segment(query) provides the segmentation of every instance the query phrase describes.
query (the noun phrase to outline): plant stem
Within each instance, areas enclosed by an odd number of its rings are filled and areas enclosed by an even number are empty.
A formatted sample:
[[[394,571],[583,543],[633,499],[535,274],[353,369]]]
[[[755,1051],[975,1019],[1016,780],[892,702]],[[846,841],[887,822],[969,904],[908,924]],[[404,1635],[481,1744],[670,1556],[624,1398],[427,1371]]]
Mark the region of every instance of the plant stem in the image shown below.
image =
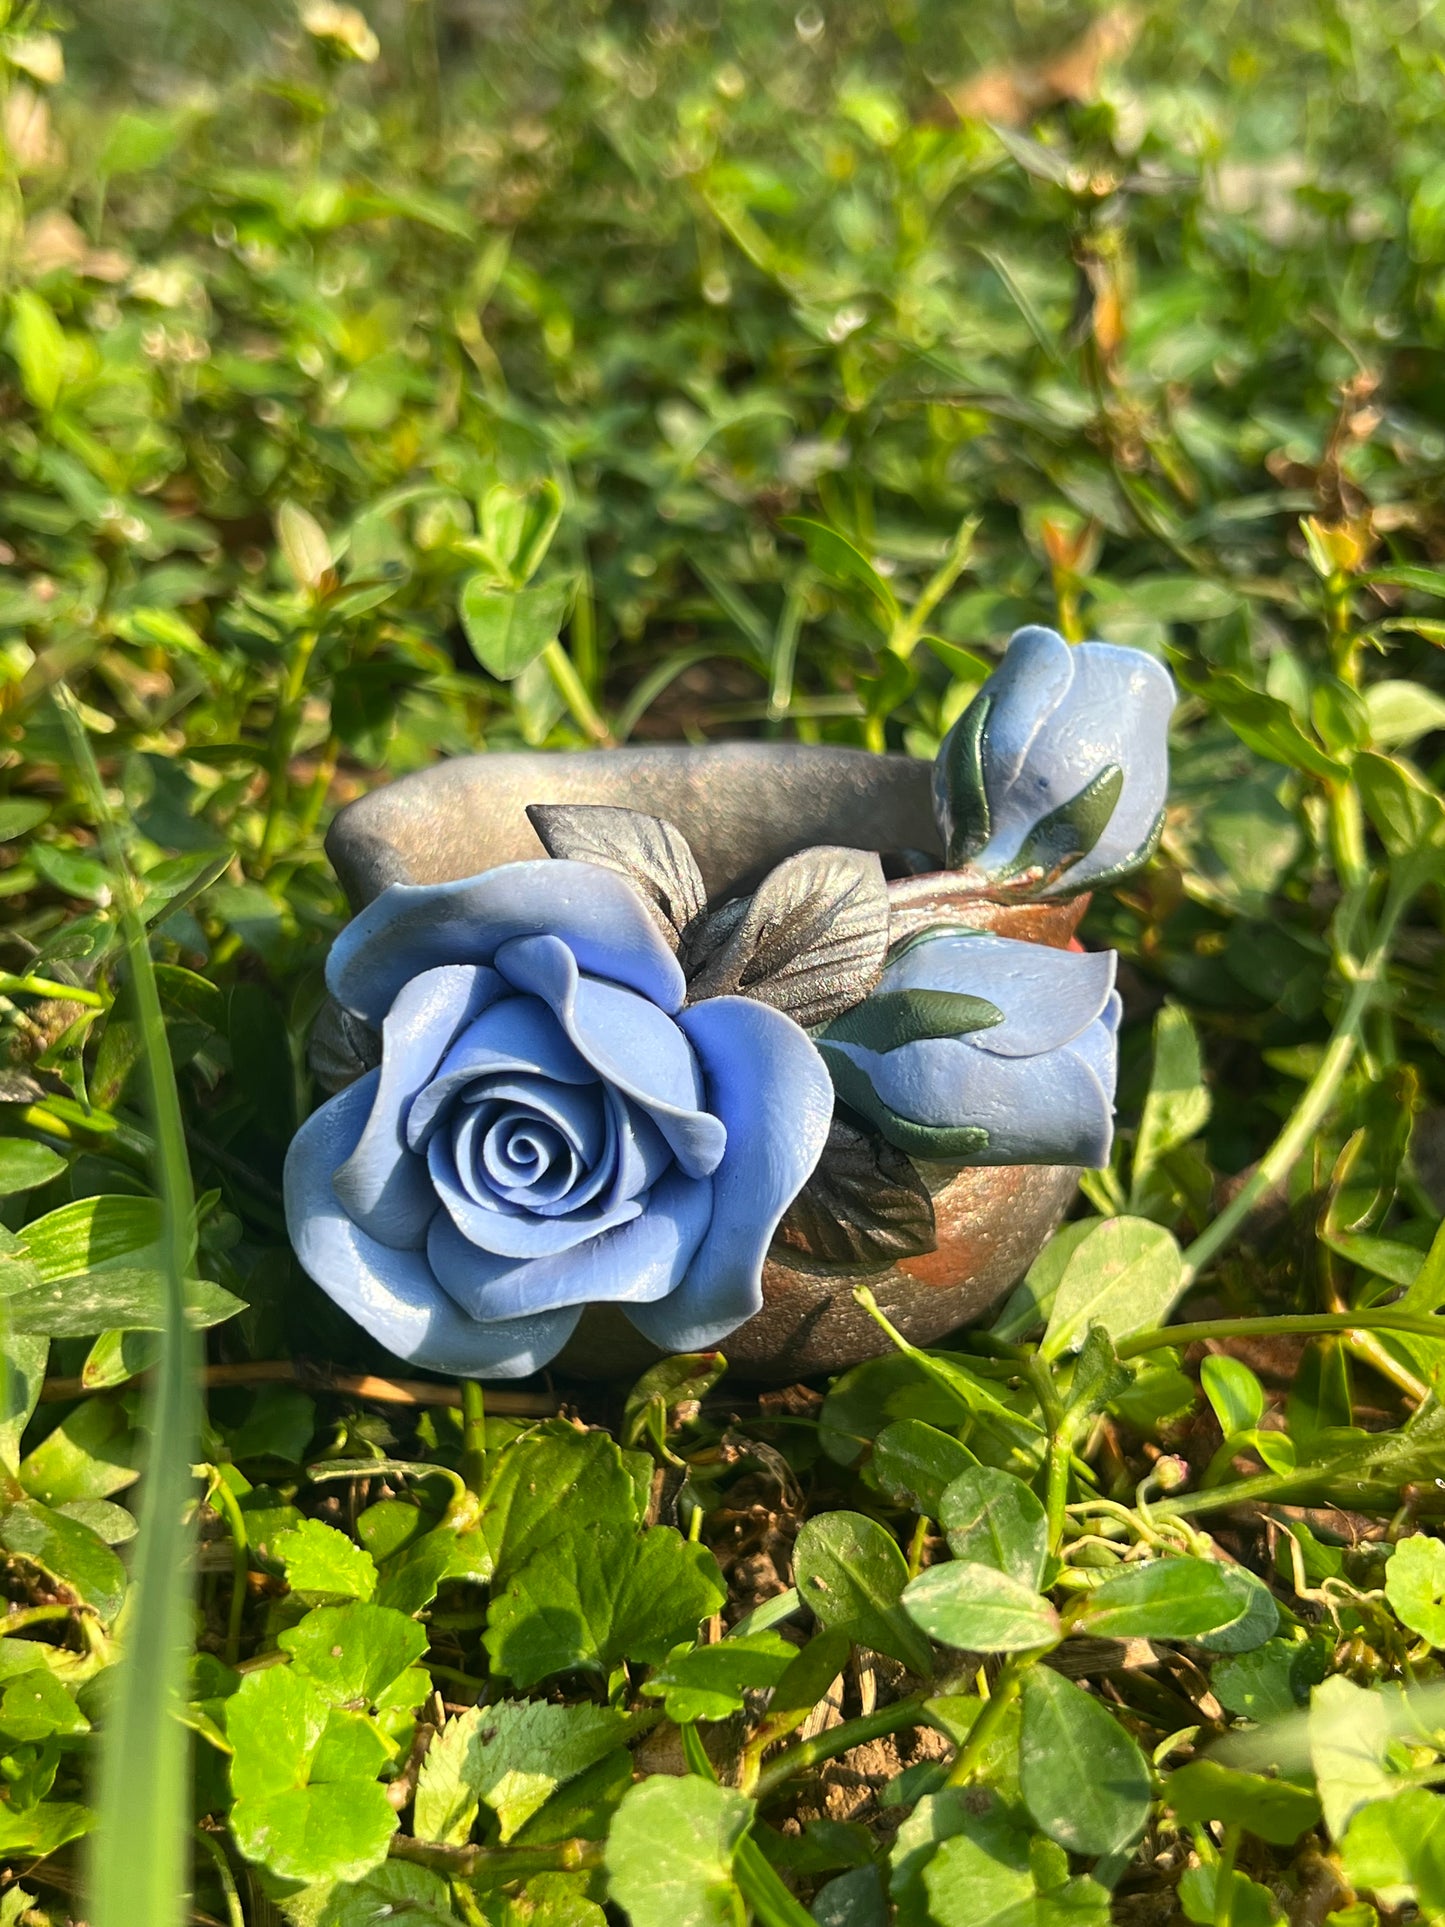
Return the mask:
[[[1049,1549],[1056,1555],[1062,1544],[1065,1529],[1069,1474],[1072,1454],[1070,1446],[1064,1435],[1064,1415],[1049,1366],[1043,1359],[1036,1356],[1028,1361],[1026,1373],[1038,1399],[1049,1433],[1046,1497],[1046,1509]]]
[[[249,1548],[246,1522],[235,1495],[218,1468],[210,1467],[207,1498],[225,1517],[232,1540],[232,1585],[223,1658],[227,1665],[234,1667],[238,1660],[249,1569]]]
[[[1343,1313],[1291,1314],[1260,1318],[1227,1318],[1156,1328],[1119,1342],[1118,1356],[1124,1360],[1163,1348],[1232,1337],[1258,1337],[1292,1335],[1314,1336],[1332,1333],[1376,1330],[1391,1331],[1445,1340],[1445,1318],[1393,1312],[1387,1308]]]
[[[1017,1696],[1027,1666],[1036,1662],[1031,1656],[1011,1655],[1006,1661],[987,1700],[978,1715],[948,1775],[947,1785],[960,1786],[967,1784],[980,1764],[985,1749],[999,1727],[1009,1706]]]
[[[469,1878],[484,1871],[493,1880],[522,1878],[533,1872],[582,1870],[602,1865],[604,1843],[575,1838],[549,1845],[521,1848],[490,1848],[478,1845],[448,1846],[421,1841],[406,1835],[394,1835],[389,1844],[390,1856],[427,1866],[449,1877]]]
[[[932,613],[967,567],[979,522],[979,517],[971,516],[964,519],[956,532],[944,561],[922,590],[909,611],[895,622],[886,644],[890,651],[906,661],[912,654]]]
[[[291,653],[284,687],[273,719],[266,815],[259,854],[262,866],[266,866],[275,853],[283,815],[289,795],[289,771],[303,712],[307,672],[319,639],[319,629],[311,628],[298,633]]]
[[[1383,987],[1390,940],[1412,893],[1392,884],[1368,956],[1359,967],[1319,1067],[1285,1125],[1234,1198],[1184,1252],[1183,1290],[1234,1237],[1263,1197],[1287,1177],[1326,1117],[1359,1045],[1362,1022]]]
[[[816,1927],[813,1918],[786,1886],[765,1856],[756,1839],[749,1834],[740,1842],[735,1852],[733,1864],[734,1875],[744,1898],[763,1927]]]
[[[100,1010],[105,1008],[105,998],[92,990],[41,977],[0,972],[0,995],[32,995],[48,999],[61,1000]]]
[[[207,1366],[199,1378],[207,1389],[268,1384],[295,1384],[317,1392],[403,1406],[457,1408],[464,1402],[456,1385],[384,1378],[376,1375],[341,1372],[295,1360],[260,1360]],[[555,1416],[559,1402],[548,1395],[503,1391],[489,1393],[492,1412],[501,1416],[541,1418]],[[87,1384],[79,1376],[58,1376],[44,1380],[39,1402],[72,1401],[101,1389]],[[147,1373],[131,1382],[145,1383]]]
[[[71,1619],[74,1614],[85,1609],[66,1604],[49,1604],[26,1608],[0,1616],[0,1639],[38,1624]]]
[[[554,640],[543,650],[543,659],[557,689],[580,728],[600,747],[616,747],[615,739],[607,723],[599,713],[560,641]]]
[[[195,1835],[212,1861],[226,1907],[229,1927],[246,1927],[245,1917],[235,1879],[220,1841],[202,1827],[196,1827]]]
[[[481,1495],[486,1475],[485,1418],[484,1392],[479,1381],[469,1378],[461,1380],[461,1407],[463,1415],[463,1441],[461,1471],[468,1490],[474,1495]]]
[[[921,1695],[878,1709],[874,1713],[845,1722],[786,1750],[757,1776],[756,1797],[760,1802],[787,1781],[814,1766],[839,1755],[862,1743],[908,1727],[934,1723],[927,1713],[927,1700],[931,1695]]]

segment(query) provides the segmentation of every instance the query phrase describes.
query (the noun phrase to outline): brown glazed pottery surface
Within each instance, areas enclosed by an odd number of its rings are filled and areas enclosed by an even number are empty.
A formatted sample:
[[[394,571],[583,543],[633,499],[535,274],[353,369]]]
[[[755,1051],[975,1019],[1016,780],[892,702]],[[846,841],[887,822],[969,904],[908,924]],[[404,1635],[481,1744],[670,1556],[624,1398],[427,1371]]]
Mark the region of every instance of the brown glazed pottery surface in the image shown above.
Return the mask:
[[[524,811],[530,803],[593,803],[641,810],[670,820],[689,839],[713,902],[751,888],[781,859],[819,843],[882,851],[937,848],[930,798],[931,763],[831,746],[749,743],[568,752],[498,752],[451,759],[365,796],[339,812],[327,839],[328,852],[355,911],[392,883],[444,882],[545,853]],[[893,1323],[914,1342],[926,1345],[988,1310],[1016,1283],[1067,1209],[1079,1175],[1072,1167],[920,1167],[934,1194],[938,1249],[879,1272],[845,1272],[769,1257],[763,1276],[764,1308],[721,1343],[740,1376],[777,1382],[838,1369],[889,1349],[889,1341],[851,1296],[855,1283],[866,1282]],[[892,889],[898,935],[946,919],[1057,947],[1068,945],[1086,901],[1006,907],[957,898],[949,875],[909,877]],[[602,1379],[638,1370],[660,1356],[613,1307],[590,1307],[553,1368],[561,1373]]]

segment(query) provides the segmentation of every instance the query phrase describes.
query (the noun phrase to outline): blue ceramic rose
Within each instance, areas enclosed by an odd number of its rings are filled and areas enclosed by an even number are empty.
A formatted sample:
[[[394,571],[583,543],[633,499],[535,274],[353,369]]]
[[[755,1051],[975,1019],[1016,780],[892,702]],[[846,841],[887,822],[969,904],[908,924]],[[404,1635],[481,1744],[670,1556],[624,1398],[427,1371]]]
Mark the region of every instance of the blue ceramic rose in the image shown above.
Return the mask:
[[[1073,895],[1134,868],[1147,859],[1160,833],[1168,781],[1167,731],[1176,691],[1166,668],[1140,650],[1091,641],[1072,646],[1048,627],[1027,627],[1015,633],[1002,660],[945,739],[935,767],[935,804],[950,864],[1042,896]]]
[[[684,973],[637,891],[618,873],[586,862],[544,861],[509,864],[457,883],[390,886],[343,931],[331,951],[326,980],[338,1004],[381,1034],[381,1063],[317,1110],[294,1139],[285,1168],[287,1219],[301,1264],[327,1293],[397,1356],[446,1373],[506,1378],[531,1374],[558,1353],[588,1304],[615,1303],[657,1347],[678,1351],[710,1347],[760,1308],[762,1260],[780,1218],[815,1166],[828,1133],[833,1091],[819,1053],[793,1018],[750,997],[718,996],[684,1009]]]
[[[1056,949],[979,932],[952,931],[917,940],[885,968],[871,997],[819,1038],[842,1097],[903,1150],[938,1159],[964,1157],[972,1165],[1107,1165],[1111,1143],[1120,999],[1114,988],[1116,953]]]

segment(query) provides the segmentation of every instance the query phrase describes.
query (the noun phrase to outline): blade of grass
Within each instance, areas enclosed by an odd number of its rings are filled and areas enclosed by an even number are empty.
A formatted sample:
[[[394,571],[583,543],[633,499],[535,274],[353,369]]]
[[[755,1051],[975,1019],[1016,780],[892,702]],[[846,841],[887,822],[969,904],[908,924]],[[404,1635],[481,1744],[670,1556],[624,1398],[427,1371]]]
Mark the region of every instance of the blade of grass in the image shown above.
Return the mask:
[[[173,1711],[182,1700],[189,1661],[193,1578],[185,1513],[198,1446],[197,1345],[184,1316],[183,1282],[190,1266],[194,1200],[179,1100],[136,884],[74,698],[62,684],[53,693],[113,878],[142,1039],[144,1080],[155,1132],[154,1177],[165,1215],[160,1256],[166,1291],[162,1349],[147,1407],[148,1450],[125,1641],[111,1712],[101,1738],[98,1778],[98,1824],[89,1850],[87,1888],[92,1927],[178,1927],[190,1914],[190,1736]]]

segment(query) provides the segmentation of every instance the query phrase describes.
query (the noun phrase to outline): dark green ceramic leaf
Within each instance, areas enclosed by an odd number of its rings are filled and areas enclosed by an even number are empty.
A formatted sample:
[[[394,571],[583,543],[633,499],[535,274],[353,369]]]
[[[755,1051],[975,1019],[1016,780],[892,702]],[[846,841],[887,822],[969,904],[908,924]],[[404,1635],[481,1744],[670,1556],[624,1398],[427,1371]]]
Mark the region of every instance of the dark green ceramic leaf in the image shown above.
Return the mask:
[[[875,993],[827,1025],[820,1035],[823,1040],[845,1042],[882,1055],[917,1041],[957,1037],[992,1027],[1003,1021],[1003,1011],[985,998],[941,990],[915,989]]]
[[[932,1195],[906,1154],[873,1131],[861,1129],[841,1112],[835,1112],[825,1149],[817,1167],[780,1222],[774,1243],[781,1252],[833,1266],[883,1268],[900,1258],[921,1254],[937,1247]]]

